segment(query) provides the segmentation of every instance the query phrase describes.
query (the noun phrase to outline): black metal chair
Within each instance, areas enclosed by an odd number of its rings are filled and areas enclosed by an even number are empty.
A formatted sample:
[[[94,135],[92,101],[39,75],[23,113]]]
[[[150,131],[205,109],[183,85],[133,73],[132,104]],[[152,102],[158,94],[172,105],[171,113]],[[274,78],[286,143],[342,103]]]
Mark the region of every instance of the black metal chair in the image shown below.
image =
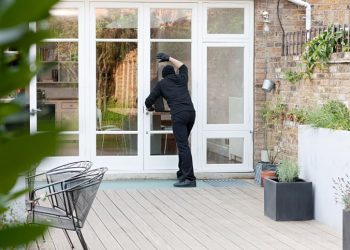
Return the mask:
[[[36,188],[43,185],[43,181],[39,180],[45,178],[47,184],[48,184],[65,180],[81,174],[89,170],[93,165],[91,161],[78,161],[62,165],[41,173],[33,175],[26,175],[26,185],[29,190],[26,199],[26,204],[27,208],[30,208],[29,200],[32,192],[34,192]],[[55,188],[59,188],[57,185],[50,187],[49,186],[51,194],[60,190],[55,190]],[[50,201],[53,206],[55,204],[53,200],[54,197],[50,197]]]
[[[107,169],[108,168],[101,168],[90,170],[65,180],[51,183],[33,190],[30,199],[31,208],[28,210],[27,223],[43,224],[47,224],[51,227],[59,228],[63,230],[72,248],[75,248],[67,232],[67,230],[75,231],[84,249],[88,249],[87,245],[82,234],[81,229],[83,226],[97,193],[100,184]],[[53,202],[51,206],[38,205],[37,201],[43,198],[49,198],[50,202]]]

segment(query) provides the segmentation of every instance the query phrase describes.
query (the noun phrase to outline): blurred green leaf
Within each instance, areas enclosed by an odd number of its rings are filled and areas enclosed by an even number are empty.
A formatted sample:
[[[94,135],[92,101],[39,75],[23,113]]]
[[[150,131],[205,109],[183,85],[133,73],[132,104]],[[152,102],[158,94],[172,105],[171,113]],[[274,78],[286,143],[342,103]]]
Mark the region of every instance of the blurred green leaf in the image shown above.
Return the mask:
[[[4,227],[4,228],[0,230],[0,249],[4,249],[21,245],[24,245],[29,242],[33,241],[38,237],[42,235],[43,235],[47,228],[46,226],[37,225],[31,224],[32,225],[26,224],[20,224],[22,225],[17,225],[8,227]]]
[[[27,170],[31,166],[40,161],[46,156],[54,154],[58,143],[56,137],[57,133],[49,132],[51,133],[43,133],[32,135],[25,135],[2,144],[0,144],[0,158],[1,160],[0,171],[7,174],[0,175],[0,193],[5,193],[11,190],[16,181],[18,175],[23,172]]]
[[[29,192],[29,189],[27,188],[25,189],[24,189],[17,191],[13,193],[8,194],[10,195],[5,196],[5,200],[6,202],[14,200],[19,197]]]
[[[20,111],[21,107],[19,104],[15,103],[0,103],[0,123],[3,122],[4,118],[9,115],[17,112]]]
[[[28,85],[29,82],[31,78],[31,74],[29,69],[29,65],[22,65],[24,66],[20,66],[15,70],[9,70],[5,71],[0,69],[0,96],[5,96],[12,92],[14,90],[18,88],[23,88]]]
[[[12,27],[23,23],[27,23],[43,19],[49,16],[49,11],[52,7],[59,0],[18,0],[14,1],[12,0],[12,4],[7,6],[2,5],[2,11],[0,11],[0,28]]]
[[[0,204],[0,215],[7,211],[9,209],[1,205],[1,202]]]

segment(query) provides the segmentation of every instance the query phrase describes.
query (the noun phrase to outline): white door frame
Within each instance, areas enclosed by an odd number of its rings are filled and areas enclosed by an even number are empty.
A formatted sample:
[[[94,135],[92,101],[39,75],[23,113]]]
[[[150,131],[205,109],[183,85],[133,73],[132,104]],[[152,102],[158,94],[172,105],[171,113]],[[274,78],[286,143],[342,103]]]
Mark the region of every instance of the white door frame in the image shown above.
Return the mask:
[[[143,14],[143,4],[132,3],[102,2],[93,2],[89,4],[90,9],[89,14],[90,20],[89,25],[90,29],[89,43],[90,41],[89,52],[91,55],[89,62],[89,74],[90,78],[88,91],[90,96],[88,106],[93,112],[89,112],[88,117],[89,131],[92,131],[89,135],[90,146],[90,156],[95,165],[108,167],[110,172],[114,172],[118,173],[122,172],[133,173],[137,173],[142,172],[143,164],[143,132],[144,128],[143,123],[143,87],[145,84],[142,70],[144,67],[143,62],[144,60],[142,51],[144,50],[143,37],[144,24],[142,20]],[[96,156],[96,134],[99,134],[96,129],[96,46],[96,41],[103,42],[138,42],[138,70],[137,74],[138,90],[138,117],[138,131],[112,131],[107,134],[138,134],[137,145],[137,156]],[[95,13],[97,8],[134,8],[138,10],[138,35],[137,39],[96,39],[96,17]]]
[[[96,166],[107,166],[111,172],[122,173],[162,173],[173,172],[177,167],[177,156],[158,157],[155,161],[150,161],[145,149],[149,142],[149,137],[144,137],[149,128],[149,120],[144,111],[144,99],[149,95],[150,57],[149,8],[192,8],[192,28],[191,47],[192,53],[191,58],[192,62],[192,98],[197,114],[196,121],[191,136],[192,153],[195,172],[247,172],[253,170],[253,147],[252,143],[253,117],[253,75],[254,29],[254,4],[253,0],[241,1],[194,1],[190,2],[180,0],[172,2],[166,0],[162,1],[155,0],[151,3],[144,0],[140,0],[136,2],[130,2],[122,0],[118,2],[106,0],[83,0],[79,1],[69,0],[63,0],[57,8],[79,8],[79,147],[80,155],[75,157],[49,157],[44,160],[42,165],[50,167],[77,160],[92,160]],[[138,156],[96,156],[96,47],[95,24],[95,11],[97,7],[104,8],[138,8],[138,14],[138,67],[138,130]],[[207,47],[215,44],[225,45],[244,45],[246,51],[245,80],[247,103],[245,107],[245,115],[248,120],[241,126],[222,125],[219,131],[210,125],[206,125],[206,103],[205,86],[206,82],[205,67],[197,66],[206,64],[204,51]],[[221,136],[243,136],[248,143],[244,147],[248,159],[243,166],[229,166],[206,164],[206,139]],[[245,31],[243,35],[206,35],[206,11],[208,7],[243,7],[245,11]],[[30,86],[30,109],[36,109],[36,84],[34,80]],[[31,116],[31,132],[36,132],[36,117]],[[123,39],[110,39],[118,42]],[[169,168],[169,158],[172,162]]]
[[[85,24],[84,3],[80,2],[61,2],[52,9],[78,9],[78,39],[46,39],[47,42],[78,42],[78,81],[79,93],[78,97],[79,127],[79,131],[72,131],[62,132],[61,135],[78,134],[79,136],[79,155],[75,156],[61,156],[47,157],[43,159],[39,166],[39,170],[45,170],[64,164],[88,158],[87,152],[84,146],[87,142],[86,129],[84,125],[86,122],[86,117],[83,115],[87,112],[84,109],[86,103],[86,99],[83,94],[86,88],[85,67],[83,63],[87,60],[87,54],[85,54],[86,48],[85,50],[86,45],[82,42],[86,35],[84,27],[86,26]],[[37,112],[34,110],[37,110],[37,81],[35,76],[30,83],[29,91],[30,95],[29,107],[30,111],[34,111],[30,117],[30,133],[37,133]],[[36,58],[36,46],[31,47],[30,57],[34,59]]]
[[[253,61],[254,43],[254,1],[233,1],[231,2],[225,2],[215,3],[211,2],[202,4],[202,39],[200,48],[201,52],[202,69],[200,89],[198,93],[201,93],[199,103],[201,104],[199,108],[201,129],[200,144],[200,153],[201,157],[198,162],[201,165],[200,172],[249,172],[253,171],[253,117],[254,112],[253,93],[253,79],[254,65]],[[207,47],[244,47],[244,120],[243,124],[207,124]],[[244,8],[244,30],[243,34],[207,34],[207,9],[210,8]],[[207,164],[207,139],[211,138],[244,138],[244,160],[243,164]]]
[[[180,5],[174,5],[174,3],[151,3],[145,4],[144,11],[144,15],[145,31],[144,35],[145,39],[144,62],[145,67],[144,72],[145,85],[143,102],[150,92],[150,54],[151,42],[182,42],[191,43],[191,49],[192,87],[192,99],[195,107],[196,107],[196,98],[193,97],[193,94],[196,93],[197,85],[195,74],[194,65],[198,65],[195,54],[196,49],[194,44],[197,40],[197,21],[198,20],[197,13],[197,4],[187,3],[183,3]],[[150,10],[154,8],[175,9],[191,9],[191,39],[151,39],[150,34],[150,26],[151,22],[150,17]],[[148,112],[145,112],[144,120],[145,124],[144,157],[144,167],[145,171],[154,170],[169,172],[167,171],[174,172],[178,167],[178,155],[151,155],[150,140],[151,135],[160,134],[171,134],[173,131],[151,131],[150,126],[150,121],[152,114]],[[197,130],[195,126],[191,135],[191,140],[192,148],[196,147],[197,143],[198,143],[195,134]]]

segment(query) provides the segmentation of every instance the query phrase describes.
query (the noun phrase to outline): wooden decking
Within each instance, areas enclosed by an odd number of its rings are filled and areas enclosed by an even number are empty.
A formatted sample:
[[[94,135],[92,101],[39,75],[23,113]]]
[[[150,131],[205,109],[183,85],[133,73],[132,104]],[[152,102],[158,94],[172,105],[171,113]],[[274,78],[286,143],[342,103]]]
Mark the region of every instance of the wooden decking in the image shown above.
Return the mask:
[[[263,189],[252,184],[249,180],[245,186],[179,189],[172,188],[166,189],[114,190],[100,190],[89,215],[88,220],[83,229],[84,236],[90,249],[222,249],[341,249],[342,243],[341,236],[329,228],[315,221],[299,222],[276,222],[264,216],[263,209]],[[47,234],[45,242],[40,241],[40,249],[70,249],[62,230],[53,229]],[[70,234],[76,249],[82,249],[77,237],[74,233]],[[30,249],[36,249],[34,243]]]

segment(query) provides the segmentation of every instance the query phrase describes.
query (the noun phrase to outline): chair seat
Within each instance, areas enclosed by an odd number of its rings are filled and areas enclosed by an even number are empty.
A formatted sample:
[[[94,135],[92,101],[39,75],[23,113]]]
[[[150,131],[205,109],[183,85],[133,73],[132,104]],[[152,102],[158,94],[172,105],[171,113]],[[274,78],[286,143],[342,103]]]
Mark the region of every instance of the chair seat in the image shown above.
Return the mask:
[[[36,206],[34,210],[28,212],[27,220],[29,223],[42,224],[47,224],[53,227],[70,230],[75,230],[74,224],[72,218],[68,217],[65,212],[59,209],[52,208],[40,206]]]

